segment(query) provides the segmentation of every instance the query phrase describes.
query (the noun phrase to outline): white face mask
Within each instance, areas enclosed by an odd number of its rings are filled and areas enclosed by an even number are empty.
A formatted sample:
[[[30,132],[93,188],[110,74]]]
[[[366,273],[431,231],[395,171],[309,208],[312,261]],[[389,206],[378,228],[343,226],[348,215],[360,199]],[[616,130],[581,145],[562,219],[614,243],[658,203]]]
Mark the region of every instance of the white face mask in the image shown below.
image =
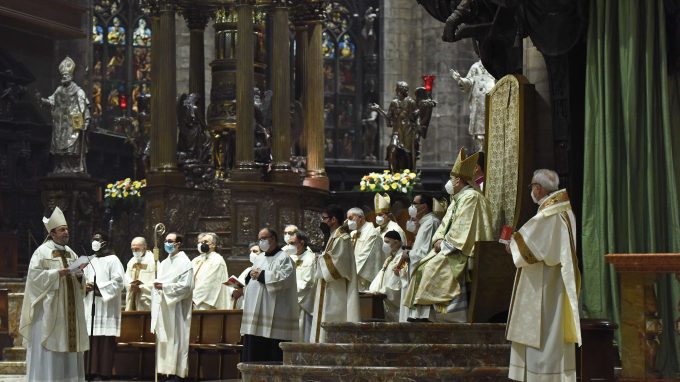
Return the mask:
[[[387,254],[391,253],[392,249],[389,243],[383,243],[383,251],[386,255]]]
[[[256,259],[259,254],[259,253],[254,252],[250,252],[250,260],[251,264],[254,264],[255,259]]]
[[[267,252],[270,248],[270,245],[268,240],[266,239],[261,239],[260,241],[259,239],[258,245],[263,252]]]
[[[358,226],[356,221],[354,220],[348,220],[348,224],[347,222],[348,228],[352,231],[357,230]]]
[[[376,216],[376,224],[378,224],[380,226],[384,224],[385,220],[384,216]]]
[[[297,252],[297,248],[291,244],[285,245],[282,249],[286,255],[291,256],[296,254]]]
[[[285,243],[290,243],[290,239],[292,238],[292,235],[287,233],[285,234],[284,235],[284,239]]]
[[[445,185],[445,189],[446,191],[449,195],[453,195],[454,193],[454,188],[453,183],[450,179]]]
[[[411,232],[415,232],[416,230],[416,224],[413,220],[409,220],[408,222],[407,220],[406,227],[407,231]]]
[[[417,207],[415,205],[411,205],[408,209],[409,216],[412,218],[415,218],[417,215]]]
[[[91,247],[94,252],[98,252],[101,248],[101,243],[102,242],[94,240],[96,241],[92,241]]]
[[[143,256],[144,252],[140,251],[138,252],[133,252],[133,256],[137,259],[138,259]]]

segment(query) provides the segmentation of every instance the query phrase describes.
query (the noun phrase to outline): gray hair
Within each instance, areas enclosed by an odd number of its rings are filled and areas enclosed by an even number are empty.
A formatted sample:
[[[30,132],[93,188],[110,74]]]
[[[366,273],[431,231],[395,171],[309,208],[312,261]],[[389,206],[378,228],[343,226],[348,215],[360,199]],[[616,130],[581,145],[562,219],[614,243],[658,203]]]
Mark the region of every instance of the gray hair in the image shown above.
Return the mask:
[[[361,218],[365,218],[365,216],[364,212],[361,208],[357,207],[353,207],[347,211],[347,214],[351,214],[357,216]]]
[[[145,238],[140,236],[136,237],[135,237],[131,240],[131,244],[138,242],[146,248],[148,248],[147,242]]]
[[[289,224],[284,227],[284,231],[289,228],[293,228],[296,232],[298,229],[299,228],[295,225],[293,224]]]
[[[559,176],[555,171],[547,169],[539,169],[534,172],[532,182],[541,185],[544,190],[548,192],[553,192],[558,190],[559,184]]]
[[[212,245],[213,243],[216,247],[218,244],[219,238],[215,233],[209,232],[203,232],[198,235],[198,239],[200,242],[201,238],[202,238],[206,236],[210,236],[212,240]]]

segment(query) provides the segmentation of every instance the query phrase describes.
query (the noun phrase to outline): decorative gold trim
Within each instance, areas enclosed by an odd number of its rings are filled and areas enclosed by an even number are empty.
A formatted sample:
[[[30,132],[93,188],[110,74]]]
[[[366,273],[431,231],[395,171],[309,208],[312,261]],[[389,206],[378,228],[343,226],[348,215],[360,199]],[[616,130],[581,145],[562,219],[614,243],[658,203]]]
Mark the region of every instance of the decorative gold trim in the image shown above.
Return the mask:
[[[320,289],[319,304],[317,315],[316,337],[316,342],[319,343],[321,324],[323,316],[323,309],[326,283],[324,279],[321,279]]]
[[[329,272],[334,279],[339,279],[343,277],[340,274],[337,270],[332,261],[332,259],[328,253],[324,253],[323,258],[327,267]]]
[[[540,205],[538,210],[539,212],[547,208],[556,204],[570,201],[568,194],[566,190],[561,190],[551,195]]]
[[[574,238],[573,231],[569,217],[568,212],[561,212],[560,216],[565,223],[567,227],[569,236],[570,244],[570,249],[572,257],[572,263],[576,285],[577,299],[580,294],[581,286],[581,276],[580,271],[578,267],[578,260],[577,258]]]
[[[520,254],[527,263],[532,264],[539,262],[531,251],[526,244],[523,238],[519,232],[516,232],[512,235],[519,250]]]

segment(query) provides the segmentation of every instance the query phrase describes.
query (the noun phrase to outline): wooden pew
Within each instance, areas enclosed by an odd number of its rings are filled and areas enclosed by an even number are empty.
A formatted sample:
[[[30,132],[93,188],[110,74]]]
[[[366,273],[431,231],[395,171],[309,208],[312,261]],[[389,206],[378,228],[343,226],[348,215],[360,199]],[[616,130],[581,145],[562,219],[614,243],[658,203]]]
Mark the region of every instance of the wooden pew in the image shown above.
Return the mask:
[[[9,308],[8,289],[0,289],[0,360],[4,359],[3,358],[3,349],[6,347],[10,347],[12,343],[9,330]]]
[[[233,379],[238,378],[238,371],[236,365],[240,360],[241,348],[240,323],[243,310],[214,310],[212,311],[193,311],[190,330],[189,373],[195,380],[204,379]],[[155,336],[150,332],[151,320],[150,312],[146,311],[122,312],[121,323],[121,334],[117,341],[117,346],[114,364],[114,376],[147,379],[153,379],[155,348]]]

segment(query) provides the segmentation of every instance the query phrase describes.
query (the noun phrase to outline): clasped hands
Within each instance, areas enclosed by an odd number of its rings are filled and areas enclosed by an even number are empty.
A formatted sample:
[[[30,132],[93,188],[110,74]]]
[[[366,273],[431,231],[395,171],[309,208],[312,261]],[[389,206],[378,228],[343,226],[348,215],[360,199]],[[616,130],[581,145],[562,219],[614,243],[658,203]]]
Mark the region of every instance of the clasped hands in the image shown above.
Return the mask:
[[[250,273],[251,279],[257,280],[262,270],[259,268],[253,268]]]

